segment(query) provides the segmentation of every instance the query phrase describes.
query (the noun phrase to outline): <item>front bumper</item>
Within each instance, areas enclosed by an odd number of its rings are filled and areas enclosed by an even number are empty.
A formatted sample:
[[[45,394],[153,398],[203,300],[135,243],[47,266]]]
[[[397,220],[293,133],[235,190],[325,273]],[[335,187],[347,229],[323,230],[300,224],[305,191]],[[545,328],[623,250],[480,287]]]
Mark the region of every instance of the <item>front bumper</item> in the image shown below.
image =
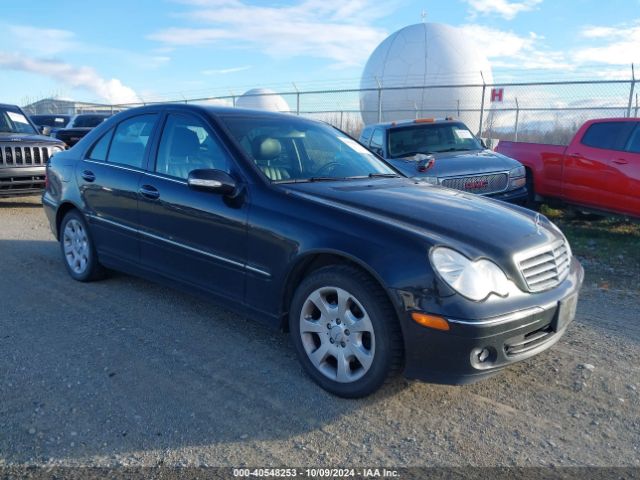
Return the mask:
[[[36,166],[32,167],[0,168],[0,197],[16,196],[23,195],[29,195],[39,193],[43,190],[45,183],[45,166]]]
[[[487,195],[487,197],[504,201],[512,203],[521,204],[525,203],[528,197],[528,192],[526,186],[517,189],[499,193]]]
[[[492,375],[512,364],[529,358],[551,347],[560,339],[574,318],[578,294],[584,278],[584,271],[576,260],[567,279],[544,296],[544,303],[538,306],[532,306],[485,319],[465,319],[447,318],[450,326],[450,331],[441,331],[423,327],[411,320],[409,311],[404,323],[405,353],[405,377],[436,383],[455,384],[472,383]],[[556,293],[550,301],[550,292]],[[535,298],[537,294],[530,294]]]

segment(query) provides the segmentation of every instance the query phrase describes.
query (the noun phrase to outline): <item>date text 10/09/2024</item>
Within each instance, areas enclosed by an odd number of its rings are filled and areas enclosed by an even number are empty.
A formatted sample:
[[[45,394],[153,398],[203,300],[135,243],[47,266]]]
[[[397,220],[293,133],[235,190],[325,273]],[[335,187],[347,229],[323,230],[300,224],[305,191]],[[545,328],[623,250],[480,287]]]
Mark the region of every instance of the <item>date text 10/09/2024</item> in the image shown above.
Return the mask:
[[[383,468],[363,468],[359,469],[349,468],[306,468],[302,469],[292,468],[256,468],[254,469],[245,468],[241,469],[233,469],[233,477],[252,477],[263,478],[292,477],[327,478],[346,478],[353,477],[376,478],[398,478],[400,473],[396,470]]]

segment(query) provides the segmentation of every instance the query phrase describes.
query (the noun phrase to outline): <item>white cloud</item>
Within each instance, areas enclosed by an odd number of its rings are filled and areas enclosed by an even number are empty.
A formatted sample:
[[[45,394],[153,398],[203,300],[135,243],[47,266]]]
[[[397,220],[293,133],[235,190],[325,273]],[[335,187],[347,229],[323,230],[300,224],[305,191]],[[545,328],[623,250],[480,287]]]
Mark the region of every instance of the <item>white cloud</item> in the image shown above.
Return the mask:
[[[544,46],[544,37],[531,32],[523,36],[510,31],[500,30],[476,24],[469,24],[461,27],[464,32],[474,41],[477,49],[489,59],[493,67],[498,67],[528,69],[562,70],[571,68],[571,64],[567,59],[564,53],[550,50]]]
[[[203,70],[201,74],[208,75],[223,75],[245,71],[252,68],[249,64],[245,66],[235,67],[220,69],[211,69]]]
[[[118,78],[106,79],[102,77],[91,67],[76,67],[69,64],[54,60],[37,59],[15,54],[0,52],[0,68],[4,69],[27,72],[46,76],[74,88],[81,88],[92,92],[99,97],[110,103],[128,103],[140,101],[133,89],[124,85]]]
[[[16,45],[25,50],[32,52],[36,52],[42,56],[54,55],[76,48],[77,44],[74,33],[67,30],[42,28],[24,25],[14,25],[0,24],[5,32],[12,36]]]
[[[575,53],[575,57],[577,61],[585,63],[600,63],[612,65],[621,65],[635,63],[640,63],[640,21],[636,21],[632,23],[622,24],[614,27],[590,26],[584,28],[581,33],[584,38],[598,41],[596,46],[591,46],[578,49]]]
[[[469,5],[471,9],[472,18],[480,14],[484,15],[493,14],[499,15],[508,20],[515,18],[519,13],[533,10],[544,0],[522,0],[518,1],[506,0],[465,0]]]
[[[297,56],[306,56],[329,59],[339,66],[352,66],[364,64],[370,53],[386,35],[384,31],[370,25],[373,20],[383,17],[392,9],[395,2],[387,2],[383,5],[371,0],[358,0],[347,2],[340,0],[303,0],[292,5],[264,6],[250,4],[242,0],[181,0],[191,8],[181,16],[203,26],[183,28],[172,27],[153,33],[148,37],[169,46],[199,46],[225,42],[238,47],[257,49],[275,58],[285,58]]]

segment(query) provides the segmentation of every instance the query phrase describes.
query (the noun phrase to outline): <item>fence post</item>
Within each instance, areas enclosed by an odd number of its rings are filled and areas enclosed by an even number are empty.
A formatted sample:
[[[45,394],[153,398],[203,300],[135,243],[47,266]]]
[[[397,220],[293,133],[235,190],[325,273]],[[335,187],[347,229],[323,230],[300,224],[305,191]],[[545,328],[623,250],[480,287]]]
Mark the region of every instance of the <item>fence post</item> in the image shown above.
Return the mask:
[[[631,64],[632,76],[630,89],[630,93],[627,111],[627,118],[631,117],[631,111],[633,102],[635,83],[635,74],[634,65],[633,63]]]
[[[519,116],[519,103],[517,97],[515,97],[516,109],[515,128],[515,136],[514,141],[517,142],[518,140],[518,136]]]
[[[457,103],[457,119],[460,119],[460,101],[458,98]]]
[[[341,109],[340,114],[340,130],[343,130],[343,113],[344,113]]]
[[[378,76],[374,77],[378,86],[378,123],[382,122],[382,87],[381,83],[377,77]]]
[[[296,92],[296,115],[300,116],[300,94],[299,90],[294,82],[292,82],[294,88]]]
[[[236,107],[236,97],[233,91],[229,90],[230,95],[231,93],[232,102],[232,106],[235,107]]]
[[[482,132],[484,112],[484,108],[486,89],[486,85],[483,73],[482,71],[480,72],[483,84],[482,91],[481,104],[480,117],[479,124],[478,137],[482,137]]]
[[[639,96],[636,92],[635,112],[635,118],[638,118],[639,110]]]

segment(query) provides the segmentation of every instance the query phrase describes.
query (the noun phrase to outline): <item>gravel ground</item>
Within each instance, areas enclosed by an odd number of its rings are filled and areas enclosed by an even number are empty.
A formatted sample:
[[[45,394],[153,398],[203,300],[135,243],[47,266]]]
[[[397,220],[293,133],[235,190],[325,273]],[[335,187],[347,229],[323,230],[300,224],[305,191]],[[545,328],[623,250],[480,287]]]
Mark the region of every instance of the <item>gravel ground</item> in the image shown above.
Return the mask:
[[[0,293],[0,465],[143,466],[342,466],[365,465],[392,466],[532,466],[557,465],[640,466],[640,300],[636,289],[601,289],[585,284],[575,321],[564,338],[550,351],[512,367],[496,377],[472,386],[456,387],[407,382],[400,379],[370,398],[359,400],[335,399],[304,376],[287,337],[200,299],[126,275],[114,274],[104,281],[88,284],[76,283],[67,275],[37,197],[0,200]]]

